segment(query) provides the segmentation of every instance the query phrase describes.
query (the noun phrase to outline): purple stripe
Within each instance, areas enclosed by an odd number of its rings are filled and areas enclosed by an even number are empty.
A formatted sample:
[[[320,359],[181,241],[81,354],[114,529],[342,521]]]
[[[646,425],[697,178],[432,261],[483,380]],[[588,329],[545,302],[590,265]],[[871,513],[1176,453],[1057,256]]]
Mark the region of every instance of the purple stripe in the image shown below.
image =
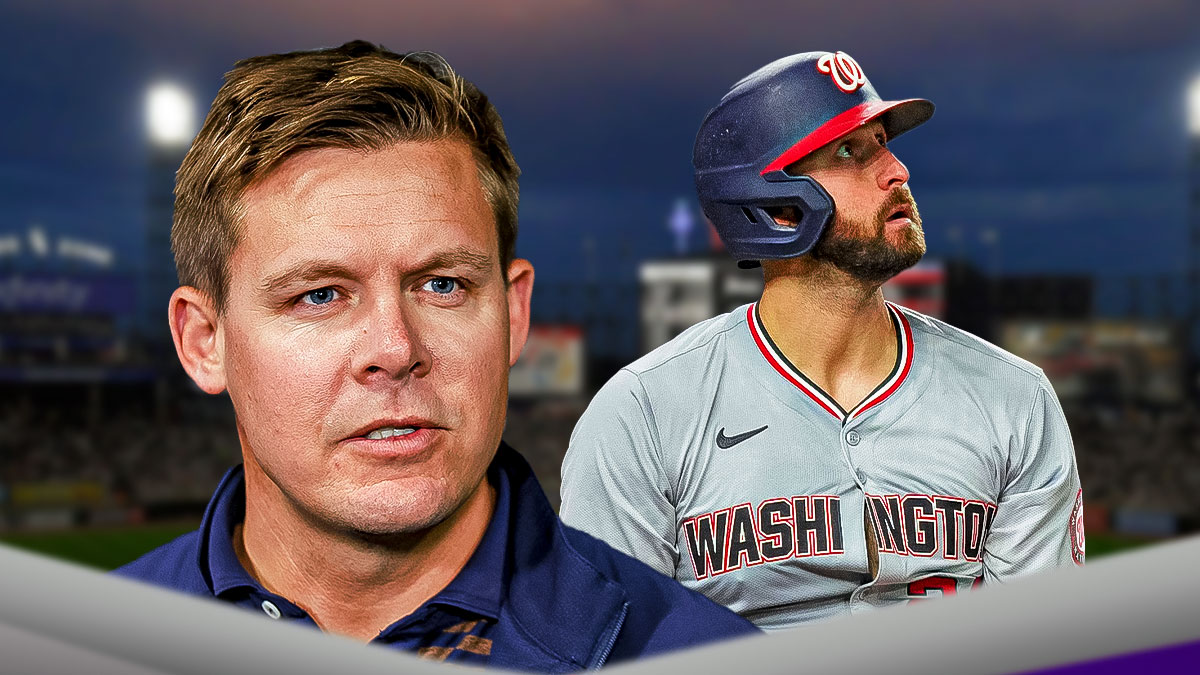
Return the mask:
[[[1200,660],[1200,641],[1091,661],[1047,670],[1030,671],[1039,675],[1074,675],[1121,674],[1137,672],[1193,672]]]

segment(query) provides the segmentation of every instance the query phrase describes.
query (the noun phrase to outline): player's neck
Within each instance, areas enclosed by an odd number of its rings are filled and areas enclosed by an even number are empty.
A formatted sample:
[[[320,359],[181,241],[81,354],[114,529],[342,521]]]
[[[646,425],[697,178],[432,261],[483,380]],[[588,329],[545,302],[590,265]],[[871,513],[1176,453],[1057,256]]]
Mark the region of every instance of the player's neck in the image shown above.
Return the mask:
[[[894,325],[889,315],[879,286],[863,283],[838,271],[815,266],[802,271],[794,269],[786,274],[767,274],[759,312],[767,332],[785,357],[848,411],[889,375],[894,365],[898,347]]]
[[[415,610],[457,576],[482,539],[494,510],[495,492],[486,479],[454,514],[429,530],[413,535],[380,540],[338,531],[301,514],[253,461],[246,461],[247,512],[245,521],[234,537],[235,550],[247,571],[270,591],[289,599],[305,610],[322,629],[363,641],[372,640],[380,630]]]

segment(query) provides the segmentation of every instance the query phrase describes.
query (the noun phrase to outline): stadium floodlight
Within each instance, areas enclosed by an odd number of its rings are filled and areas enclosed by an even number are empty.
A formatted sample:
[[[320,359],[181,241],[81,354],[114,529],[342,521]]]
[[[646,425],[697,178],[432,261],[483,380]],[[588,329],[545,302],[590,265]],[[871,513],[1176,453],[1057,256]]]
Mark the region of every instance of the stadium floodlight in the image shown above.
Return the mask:
[[[146,116],[149,135],[154,143],[165,146],[188,145],[194,133],[194,108],[192,97],[181,88],[173,84],[161,83],[150,88],[146,100]]]
[[[1192,81],[1188,90],[1187,98],[1188,110],[1188,125],[1190,135],[1195,138],[1200,139],[1200,75],[1196,75]]]

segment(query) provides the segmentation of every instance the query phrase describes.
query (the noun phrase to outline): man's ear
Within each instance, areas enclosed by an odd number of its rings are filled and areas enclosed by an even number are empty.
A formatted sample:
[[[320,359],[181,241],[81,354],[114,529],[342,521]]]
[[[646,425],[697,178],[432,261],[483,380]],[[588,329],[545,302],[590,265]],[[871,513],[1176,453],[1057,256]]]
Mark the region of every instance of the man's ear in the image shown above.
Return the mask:
[[[510,329],[510,367],[516,363],[523,349],[529,332],[531,295],[534,279],[534,268],[528,260],[514,259],[507,270],[508,288],[507,292]]]
[[[169,324],[178,357],[184,369],[200,389],[210,394],[220,394],[226,387],[224,367],[224,347],[219,328],[218,315],[210,297],[199,289],[188,286],[181,286],[174,291],[169,302]]]

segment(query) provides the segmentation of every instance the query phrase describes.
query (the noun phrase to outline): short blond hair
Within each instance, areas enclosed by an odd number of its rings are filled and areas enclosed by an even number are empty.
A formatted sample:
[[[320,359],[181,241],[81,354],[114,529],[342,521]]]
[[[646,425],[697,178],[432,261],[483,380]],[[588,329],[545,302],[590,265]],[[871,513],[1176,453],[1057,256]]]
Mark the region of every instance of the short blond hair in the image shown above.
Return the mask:
[[[462,77],[439,55],[429,52],[399,54],[361,40],[333,48],[254,57],[238,62],[226,78],[177,174],[171,240],[180,284],[194,286],[209,295],[218,311],[223,313],[228,293],[230,256],[243,235],[239,202],[246,190],[292,156],[306,150],[330,147],[377,151],[397,142],[462,139],[471,146],[482,185],[497,225],[501,270],[506,270],[516,251],[519,168],[509,148],[499,115],[483,93]]]

